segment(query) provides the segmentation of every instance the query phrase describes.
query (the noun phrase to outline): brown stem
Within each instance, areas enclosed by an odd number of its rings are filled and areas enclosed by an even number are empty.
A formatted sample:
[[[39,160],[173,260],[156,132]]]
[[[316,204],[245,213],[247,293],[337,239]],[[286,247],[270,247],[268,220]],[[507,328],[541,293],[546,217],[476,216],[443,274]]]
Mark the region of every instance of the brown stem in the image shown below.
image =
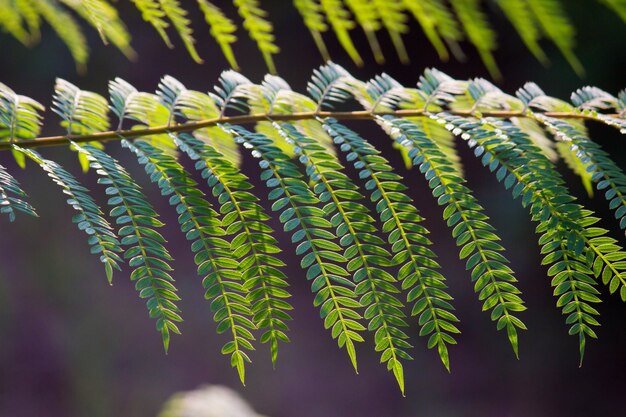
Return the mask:
[[[221,123],[240,124],[254,123],[267,120],[270,115],[266,113],[232,116],[224,116],[216,118],[177,124],[140,129],[124,130],[100,132],[87,135],[67,135],[43,137],[27,140],[19,141],[19,145],[24,148],[33,148],[47,146],[67,145],[72,141],[78,143],[97,141],[101,142],[111,140],[128,139],[172,132],[186,132],[217,125]],[[272,114],[271,119],[275,121],[289,121],[306,120],[318,118],[334,118],[340,120],[371,120],[375,117],[389,115],[397,117],[422,117],[427,116],[423,110],[414,110],[410,109],[387,112],[353,111],[349,112],[331,112],[327,111],[315,112],[299,112],[288,114]],[[525,112],[513,111],[492,111],[481,113],[481,117],[496,117],[500,118],[529,117]],[[593,116],[578,113],[566,112],[544,112],[543,115],[554,118],[583,119],[593,120]],[[472,116],[471,111],[447,111],[449,113],[461,116]],[[0,143],[0,151],[11,149],[11,142]]]

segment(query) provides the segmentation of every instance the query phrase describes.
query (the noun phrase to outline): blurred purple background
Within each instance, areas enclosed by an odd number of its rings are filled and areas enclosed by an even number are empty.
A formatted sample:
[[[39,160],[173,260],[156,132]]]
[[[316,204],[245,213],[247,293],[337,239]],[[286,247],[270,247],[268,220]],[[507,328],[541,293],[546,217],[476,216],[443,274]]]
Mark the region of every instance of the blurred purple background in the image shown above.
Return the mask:
[[[449,375],[413,325],[414,360],[406,365],[407,397],[402,399],[392,375],[381,365],[370,340],[358,347],[359,375],[355,375],[344,351],[338,349],[313,306],[309,285],[277,220],[272,224],[283,247],[295,307],[290,344],[281,346],[277,370],[272,369],[266,345],[256,350],[247,373],[247,387],[241,386],[227,359],[218,352],[225,339],[216,333],[187,242],[178,230],[175,213],[150,182],[131,154],[112,141],[106,148],[138,179],[167,226],[161,230],[169,242],[183,311],[182,336],[173,337],[169,355],[164,354],[157,331],[128,279],[128,270],[116,274],[113,287],[109,287],[100,264],[88,251],[84,236],[71,222],[72,211],[54,184],[35,165],[20,171],[6,152],[0,160],[18,178],[42,217],[35,220],[22,216],[13,224],[2,218],[0,250],[0,416],[25,417],[79,416],[153,416],[169,395],[207,383],[228,385],[241,393],[260,413],[273,417],[336,417],[480,416],[484,417],[625,415],[623,397],[626,386],[626,306],[601,286],[606,301],[600,306],[602,327],[598,329],[599,341],[589,341],[583,368],[578,367],[577,338],[570,337],[551,291],[545,268],[541,267],[536,235],[527,213],[465,149],[461,149],[469,183],[499,231],[529,308],[522,317],[530,329],[521,335],[521,360],[516,360],[503,333],[482,313],[462,261],[423,178],[417,171],[406,171],[390,141],[367,121],[349,124],[377,145],[399,170],[424,216],[461,319],[459,345],[451,348],[452,371]],[[170,74],[194,89],[209,91],[227,64],[197,16],[196,37],[205,65],[194,64],[178,41],[176,50],[167,50],[157,35],[129,4],[121,4],[140,59],[129,63],[113,47],[104,48],[94,30],[88,30],[93,53],[86,76],[78,76],[65,46],[46,29],[41,44],[29,51],[3,35],[0,82],[49,106],[55,77],[60,77],[105,95],[107,81],[118,75],[144,91],[154,91],[161,75]],[[587,79],[578,79],[551,44],[545,46],[553,65],[547,68],[535,61],[498,10],[489,2],[489,13],[500,35],[497,58],[505,78],[499,85],[510,93],[532,79],[551,95],[567,99],[574,89],[590,83],[613,93],[626,86],[626,30],[618,18],[594,1],[565,1],[579,31],[577,52],[587,71]],[[383,71],[412,87],[425,67],[434,66],[460,79],[488,75],[470,45],[464,45],[468,62],[440,62],[415,23],[405,38],[412,62],[408,67],[400,65],[385,34],[380,37],[388,64],[376,66],[359,30],[353,34],[367,64],[357,69],[330,36],[327,43],[335,60],[363,80]],[[294,8],[287,1],[266,2],[282,51],[276,58],[279,74],[297,90],[303,92],[310,73],[323,62]],[[235,52],[244,74],[257,83],[266,71],[258,51],[240,27]],[[63,148],[43,149],[44,155],[63,164],[88,186],[103,207],[106,202],[94,172],[82,175],[74,154]],[[601,198],[588,199],[578,180],[560,164],[575,194],[603,218],[602,222],[624,245],[626,241]],[[593,126],[593,137],[626,168],[621,136],[611,129]],[[258,184],[256,164],[246,157],[243,171]],[[48,112],[45,134],[60,133],[55,116]],[[223,6],[231,17],[236,16],[229,3]]]

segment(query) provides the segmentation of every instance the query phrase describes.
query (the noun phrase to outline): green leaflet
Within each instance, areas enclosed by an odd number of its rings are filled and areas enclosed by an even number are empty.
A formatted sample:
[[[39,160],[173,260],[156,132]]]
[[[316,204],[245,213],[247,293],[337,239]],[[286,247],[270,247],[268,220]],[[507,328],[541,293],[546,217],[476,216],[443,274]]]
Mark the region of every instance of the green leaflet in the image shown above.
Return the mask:
[[[424,33],[437,52],[441,60],[446,61],[449,59],[448,51],[442,39],[443,31],[438,28],[447,22],[452,22],[451,27],[455,29],[456,40],[460,35],[455,23],[449,15],[449,11],[445,5],[439,0],[414,1],[410,0],[402,0],[406,9],[410,12],[420,25]]]
[[[345,248],[344,256],[348,262],[347,267],[356,285],[355,292],[361,297],[359,302],[365,309],[364,318],[369,320],[368,330],[375,331],[376,350],[382,352],[381,362],[387,362],[388,370],[393,371],[402,390],[404,386],[403,370],[400,359],[408,360],[412,358],[403,350],[411,346],[404,340],[408,336],[398,328],[407,326],[402,310],[405,305],[393,295],[399,292],[394,284],[398,281],[384,269],[394,265],[385,243],[376,233],[375,221],[361,202],[363,196],[357,191],[358,187],[342,172],[344,167],[324,152],[324,148],[311,139],[301,134],[291,125],[274,123],[276,129],[297,147],[300,161],[307,167],[307,173],[314,184],[313,189],[321,202],[326,203],[323,209],[325,216],[330,218],[330,223],[334,226],[341,245]]]
[[[402,178],[394,172],[386,159],[370,144],[354,132],[333,119],[325,119],[325,126],[343,152],[347,153],[346,159],[354,162],[355,168],[359,169],[359,177],[366,182],[365,187],[369,192],[371,200],[377,203],[376,208],[394,255],[393,263],[400,266],[397,279],[402,283],[402,289],[408,292],[406,302],[413,302],[412,316],[419,315],[420,335],[429,337],[428,348],[437,347],[441,359],[449,372],[450,366],[447,344],[457,344],[452,335],[460,332],[454,324],[458,319],[451,313],[454,309],[450,303],[452,298],[446,291],[445,279],[436,269],[441,268],[434,259],[436,255],[427,246],[432,243],[425,236],[428,232],[420,223],[423,219],[419,214],[412,201],[403,191],[407,188],[400,182]],[[405,335],[399,329],[393,329],[394,337],[401,337]],[[393,317],[395,310],[391,305],[386,313]],[[402,315],[397,315],[393,320],[403,324]],[[390,298],[389,303],[397,300]],[[393,288],[388,284],[384,284],[389,288]],[[367,305],[362,299],[361,303]]]
[[[144,21],[148,22],[159,34],[168,48],[173,48],[173,46],[166,31],[170,24],[165,19],[165,13],[161,8],[159,0],[130,0],[140,12]]]
[[[22,18],[19,7],[11,1],[7,0],[0,0],[0,26],[8,33],[24,45],[28,45],[30,41],[30,35],[27,30],[23,26]]]
[[[14,0],[13,3],[14,8],[19,14],[19,18],[15,20],[15,16],[11,16],[13,22],[23,20],[24,23],[28,32],[29,39],[28,40],[28,46],[40,40],[41,17],[38,12],[37,5],[33,4],[31,0]]]
[[[237,38],[234,34],[237,28],[235,24],[218,8],[207,0],[198,0],[198,4],[205,17],[207,23],[211,29],[211,34],[217,42],[231,67],[238,70],[238,65],[231,45],[236,42]]]
[[[590,236],[595,237],[603,234],[601,230],[584,229],[597,221],[574,202],[575,198],[569,195],[558,175],[552,175],[552,165],[536,146],[516,127],[489,121],[481,123],[445,114],[432,116],[444,122],[456,134],[461,136],[481,159],[482,163],[495,173],[496,177],[508,189],[512,189],[514,197],[522,196],[522,205],[529,206],[533,220],[538,222],[537,233],[543,233],[539,241],[542,246],[543,263],[550,266],[548,273],[553,279],[554,295],[558,297],[557,307],[563,307],[564,314],[569,314],[565,322],[571,325],[570,334],[578,334],[580,355],[582,361],[586,344],[585,336],[597,337],[591,326],[600,325],[593,316],[599,314],[589,303],[600,302],[588,255],[594,260],[593,251],[583,252]]]
[[[589,172],[593,172],[592,181],[597,182],[596,189],[604,192],[605,198],[609,203],[609,208],[615,211],[615,217],[619,222],[621,230],[625,229],[626,223],[625,213],[626,209],[625,201],[626,183],[623,172],[598,145],[581,135],[567,123],[542,117],[539,118],[548,126],[553,128],[560,137],[571,142],[576,149],[576,155],[585,163],[589,163]],[[594,235],[587,242],[593,252],[595,260],[593,264],[596,277],[601,275],[603,283],[609,286],[609,291],[613,293],[620,289],[620,297],[626,302],[626,265],[622,261],[626,256],[621,246],[617,245],[617,240],[603,235],[608,231],[601,229],[602,233],[598,236]]]
[[[105,0],[61,0],[61,3],[72,9],[92,26],[97,29],[104,43],[110,42],[124,54],[128,58],[132,59],[136,58],[136,53],[133,49],[130,44],[131,37],[126,27],[120,18],[116,8]]]
[[[528,110],[529,115],[551,131],[560,144],[568,144],[571,152],[586,169],[591,181],[597,182],[598,191],[603,191],[611,209],[615,210],[615,216],[623,230],[626,223],[624,216],[626,209],[624,196],[624,185],[626,181],[623,172],[598,145],[587,137],[586,130],[580,122],[559,120]],[[626,266],[622,261],[626,255],[615,239],[605,236],[606,230],[598,228],[593,228],[598,232],[586,237],[585,242],[589,249],[589,266],[593,266],[593,272],[596,277],[602,276],[602,282],[609,286],[611,294],[620,289],[621,300],[626,301]],[[528,83],[517,92],[518,97],[530,107],[542,110],[572,110],[570,105],[546,95],[539,87],[532,83]],[[575,92],[572,97],[574,104],[583,109],[594,108],[606,109],[611,107],[621,111],[619,100],[598,89],[588,87]],[[623,119],[619,117],[610,117],[619,123]]]
[[[34,217],[38,217],[34,209],[25,199],[27,197],[26,193],[22,190],[20,184],[7,172],[5,167],[0,164],[0,213],[6,213],[9,217],[9,219],[12,223],[16,217],[16,212],[20,212]]]
[[[107,100],[99,94],[90,91],[82,90],[66,80],[61,79],[57,79],[55,85],[55,91],[53,99],[53,106],[52,110],[62,118],[61,126],[65,128],[68,135],[77,134],[79,135],[108,130],[109,123]],[[79,153],[78,157],[84,172],[88,171],[89,163],[85,154]],[[90,145],[99,149],[104,149],[103,143],[96,141],[90,143]]]
[[[379,12],[374,1],[368,0],[345,0],[346,6],[350,9],[354,16],[355,20],[363,30],[365,34],[375,59],[377,63],[381,64],[385,61],[384,56],[377,38],[376,33],[381,27],[380,16]]]
[[[0,142],[18,143],[23,140],[35,139],[40,132],[42,118],[40,113],[45,109],[40,103],[28,97],[17,94],[7,86],[0,82]],[[36,217],[35,209],[25,201],[27,196],[17,181],[7,172],[5,167],[0,164],[0,213],[7,213],[10,221],[15,221],[16,211]],[[20,167],[25,168],[24,154],[12,148],[11,150],[16,161]]]
[[[302,17],[305,25],[309,31],[322,57],[325,61],[331,59],[321,34],[329,29],[325,21],[323,14],[321,12],[321,8],[317,1],[318,0],[294,0],[293,2],[294,6],[298,11]]]
[[[172,122],[178,113],[187,121],[201,121],[219,117],[221,112],[213,97],[207,94],[192,90],[188,90],[182,83],[170,76],[166,76],[161,79],[157,93],[159,99],[167,110],[166,120]],[[239,151],[232,137],[217,126],[208,126],[208,127],[194,130],[193,136],[206,143],[225,157],[230,162],[238,166],[241,162]],[[233,71],[226,71],[230,74],[239,74]],[[227,100],[234,100],[230,96]],[[168,142],[172,142],[168,136]]]
[[[516,92],[517,97],[530,108],[536,108],[545,111],[559,111],[572,112],[577,110],[573,106],[564,101],[547,96],[535,83],[526,83],[523,87]],[[563,141],[557,141],[555,145],[558,154],[570,168],[580,177],[584,187],[589,195],[593,196],[593,187],[592,172],[588,171],[589,162],[583,162],[580,157],[576,155],[577,151]],[[587,130],[583,121],[573,119],[566,122],[580,135],[587,136]],[[574,97],[574,102],[578,102],[579,105],[584,106],[592,103],[583,103],[583,101],[588,101],[590,97]],[[544,123],[536,118],[532,117],[534,113],[529,111],[530,118],[528,122],[533,122],[543,127]],[[583,95],[586,96],[589,92],[588,88]],[[619,121],[618,117],[609,119],[614,120]],[[605,124],[608,119],[604,119]]]
[[[502,10],[517,31],[525,45],[538,60],[545,64],[548,60],[539,43],[541,34],[536,21],[526,0],[497,0],[497,4]]]
[[[458,18],[470,41],[476,48],[484,64],[492,76],[497,79],[503,78],[494,58],[493,53],[497,46],[496,39],[496,34],[490,26],[485,15],[481,9],[479,0],[451,0],[451,4],[456,13]]]
[[[307,96],[292,91],[290,86],[281,78],[273,75],[266,75],[257,90],[258,94],[247,94],[250,96],[247,103],[250,113],[257,113],[266,112],[275,115],[287,114],[298,112],[314,111],[317,107],[317,103]],[[318,120],[308,120],[294,121],[293,125],[306,136],[314,137],[318,143],[324,146],[329,154],[336,155],[336,150],[331,139],[322,128]],[[259,121],[255,127],[255,131],[264,135],[273,140],[275,145],[292,158],[294,156],[292,146],[284,141],[283,137],[275,130],[270,121]],[[229,74],[222,74],[221,78],[225,78]]]
[[[573,51],[575,40],[575,30],[566,14],[562,8],[561,3],[557,0],[528,0],[528,6],[545,34],[557,47],[574,70],[580,76],[584,75],[584,69]]]
[[[40,134],[42,117],[41,114],[44,110],[44,106],[38,102],[28,97],[16,94],[14,91],[4,84],[0,83],[0,141],[15,143],[24,140],[34,139]],[[25,166],[25,158],[24,154],[12,148],[12,153],[17,164],[24,169]]]
[[[363,65],[363,61],[350,36],[349,31],[355,27],[355,23],[351,19],[350,13],[345,8],[340,0],[320,0],[320,5],[323,12],[325,13],[327,21],[333,30],[340,44],[356,65],[361,66]]]
[[[407,17],[404,12],[405,10],[404,5],[402,1],[371,0],[373,5],[379,15],[382,26],[387,30],[401,62],[407,64],[410,62],[407,51],[402,39],[402,35],[408,32]]]
[[[398,82],[387,74],[381,74],[368,81],[365,87],[367,94],[363,93],[358,94],[359,100],[365,108],[371,111],[392,111],[398,109],[408,109],[423,108],[428,100],[418,90],[405,88]],[[459,173],[463,174],[463,168],[455,145],[454,136],[444,128],[427,117],[406,118],[417,124],[427,137],[436,143],[444,153],[454,164]],[[412,166],[412,162],[408,155],[408,150],[394,142],[394,146],[402,155],[408,169]],[[435,106],[431,103],[428,107],[433,111]]]
[[[252,40],[256,42],[258,48],[261,52],[266,65],[271,73],[276,73],[276,70],[272,55],[277,54],[280,49],[275,43],[275,38],[272,32],[272,23],[266,19],[267,13],[261,9],[258,0],[232,0],[237,8],[239,15],[244,19],[243,26],[248,32]]]
[[[585,86],[572,93],[570,99],[575,106],[577,111],[590,119],[613,127],[619,129],[621,134],[626,134],[626,120],[619,117],[612,117],[602,113],[602,111],[615,109],[619,112],[623,112],[623,101],[616,97],[596,87],[589,86]],[[620,96],[624,98],[623,91]]]
[[[187,16],[187,11],[183,8],[178,0],[158,0],[164,15],[166,17],[171,21],[172,25],[180,37],[191,58],[197,63],[203,63],[195,47],[195,40],[193,37],[193,31],[190,25],[192,23]]]
[[[121,244],[125,248],[124,257],[132,269],[131,280],[135,282],[135,287],[141,299],[147,299],[146,304],[151,318],[156,318],[156,329],[161,333],[165,351],[169,348],[170,332],[181,334],[175,322],[183,321],[175,302],[180,300],[173,284],[174,280],[169,273],[172,269],[167,262],[173,260],[164,246],[165,240],[155,229],[164,225],[157,218],[158,214],[154,210],[139,187],[124,169],[109,155],[90,145],[81,146],[73,142],[74,147],[89,160],[91,166],[102,177],[97,181],[106,187],[106,193],[109,197],[108,203],[112,208],[110,214],[120,226],[118,234],[121,238]]]
[[[362,318],[358,311],[361,307],[356,300],[355,286],[344,266],[347,260],[341,253],[341,247],[335,243],[337,237],[330,231],[334,226],[326,219],[326,215],[319,207],[320,201],[307,184],[302,180],[303,176],[291,159],[263,135],[252,133],[239,126],[226,126],[224,127],[237,134],[240,141],[246,146],[251,148],[254,156],[260,159],[259,165],[262,169],[261,177],[270,189],[269,198],[273,202],[272,210],[280,213],[279,218],[286,232],[292,233],[292,243],[297,244],[296,254],[301,255],[301,265],[306,271],[306,277],[311,283],[311,291],[316,294],[313,305],[320,308],[320,314],[326,328],[331,330],[332,337],[338,341],[339,347],[345,347],[353,366],[357,371],[356,351],[354,343],[364,341],[359,332],[365,329],[359,322]]]
[[[589,163],[583,163],[581,159],[577,157],[570,144],[563,142],[558,142],[553,144],[559,157],[567,166],[570,169],[578,176],[588,196],[593,197],[594,193],[592,175],[588,170]]]
[[[324,60],[328,61],[330,57],[322,36],[331,29],[339,43],[357,66],[364,63],[351,37],[351,30],[359,28],[363,30],[377,63],[384,64],[384,53],[378,39],[378,33],[385,29],[402,62],[408,63],[408,55],[402,39],[403,35],[408,34],[412,18],[416,21],[443,61],[448,60],[449,52],[460,61],[466,59],[459,44],[465,37],[478,51],[484,64],[494,77],[499,77],[497,65],[493,56],[497,45],[495,28],[501,19],[498,13],[486,13],[490,2],[478,0],[402,0],[396,1],[374,0],[292,0],[293,6],[300,14]],[[89,55],[86,34],[73,16],[72,12],[98,32],[104,43],[111,43],[131,60],[136,56],[131,44],[131,36],[123,21],[122,11],[126,11],[119,3],[108,0],[0,0],[0,28],[25,45],[30,46],[39,41],[42,21],[49,23],[59,37],[67,46],[79,69],[84,71]],[[211,33],[231,67],[237,69],[233,46],[236,40],[237,24],[221,9],[222,4],[205,0],[130,0],[145,22],[155,29],[167,47],[174,48],[168,31],[176,32],[191,58],[198,63],[203,63],[196,48],[191,16],[201,13]],[[498,6],[517,32],[526,46],[537,59],[545,64],[547,60],[539,42],[544,37],[552,41],[578,74],[583,74],[583,69],[574,52],[575,30],[567,15],[568,2],[564,0],[495,0]],[[235,8],[242,20],[241,24],[255,43],[271,73],[275,73],[274,57],[280,50],[274,35],[272,19],[264,10],[264,2],[257,0],[233,0]],[[623,0],[596,0],[612,10],[613,14],[626,22],[626,7]]]
[[[252,187],[245,176],[211,147],[188,135],[178,135],[175,140],[180,149],[196,162],[196,166],[211,188],[220,205],[220,212],[226,235],[231,237],[231,250],[242,276],[243,285],[248,292],[247,298],[250,304],[254,322],[247,323],[249,328],[257,327],[264,330],[260,342],[270,344],[273,363],[277,358],[278,341],[289,341],[284,332],[288,330],[285,322],[292,319],[285,311],[292,308],[282,300],[291,296],[286,289],[286,276],[279,270],[285,264],[273,255],[280,251],[277,240],[271,235],[273,231],[266,223],[269,217],[257,202],[258,198],[249,192]]]
[[[46,0],[28,0],[37,11],[41,18],[51,26],[58,36],[67,46],[76,64],[78,73],[85,73],[86,67],[89,55],[87,41],[78,24],[72,15],[60,7],[56,1]]]
[[[520,291],[514,285],[517,281],[513,275],[513,271],[505,264],[509,261],[500,253],[505,250],[498,242],[498,238],[493,227],[487,223],[488,217],[483,213],[483,209],[472,195],[450,162],[436,145],[432,142],[410,121],[390,118],[381,118],[380,120],[398,143],[410,149],[409,154],[413,159],[413,163],[427,179],[435,197],[440,205],[446,206],[443,215],[449,227],[453,228],[452,234],[461,250],[460,255],[461,259],[467,258],[466,268],[470,270],[475,292],[479,293],[479,298],[483,303],[483,311],[491,311],[491,319],[497,322],[498,331],[505,328],[516,357],[518,353],[518,344],[517,329],[526,329],[526,325],[515,315],[524,310],[523,302],[518,295]]]
[[[252,314],[247,296],[248,292],[241,282],[241,274],[237,269],[237,263],[232,256],[229,243],[223,238],[226,234],[216,213],[205,199],[197,184],[173,157],[164,153],[149,143],[141,141],[130,142],[125,140],[121,143],[135,153],[152,181],[159,185],[162,195],[169,196],[169,201],[176,209],[181,230],[190,242],[199,275],[203,277],[202,283],[205,290],[205,298],[211,301],[211,308],[214,313],[214,318],[220,332],[229,331],[232,336],[222,349],[222,353],[231,356],[231,361],[236,363],[238,368],[243,369],[241,363],[247,356],[244,350],[254,350],[250,341],[254,338],[247,329],[254,327],[250,321]],[[243,384],[245,380],[243,371],[240,375]]]
[[[615,211],[615,216],[622,230],[626,229],[626,176],[622,170],[601,147],[566,122],[543,116],[539,116],[540,121],[554,132],[558,139],[568,144],[577,158],[584,164],[599,192],[603,193],[611,209]]]
[[[251,342],[254,338],[249,329],[255,328],[251,321],[253,315],[248,298],[248,290],[242,285],[242,275],[237,269],[239,265],[232,256],[230,243],[222,238],[226,234],[216,213],[204,198],[204,193],[197,189],[197,184],[177,161],[174,157],[148,142],[140,141],[130,142],[125,139],[122,143],[135,153],[153,182],[157,182],[163,195],[170,195],[169,203],[176,207],[181,230],[192,244],[199,275],[204,276],[203,283],[206,298],[212,300],[211,307],[214,312],[214,319],[218,324],[218,333],[229,331],[233,338],[222,347],[222,354],[230,354],[232,365],[238,369],[241,382],[245,381],[244,363],[249,359],[244,349],[253,350]],[[162,82],[158,97],[139,93],[131,86],[119,79],[110,84],[110,89],[114,111],[121,121],[126,118],[148,124],[162,125],[163,122],[154,116],[155,109],[163,105],[158,102],[159,98],[170,110],[166,110],[164,115],[167,120],[177,104],[189,106],[190,100],[184,97],[192,93],[175,80],[166,77]],[[193,114],[194,110],[188,110],[185,114]],[[166,135],[168,141],[172,141],[171,135]]]
[[[252,186],[241,172],[220,153],[210,146],[188,134],[172,135],[176,145],[196,162],[196,169],[202,172],[219,204],[226,235],[232,236],[231,244],[232,256],[238,262],[238,266],[253,316],[254,328],[264,329],[260,342],[270,344],[272,363],[277,361],[278,341],[289,341],[284,332],[289,330],[285,322],[292,319],[285,311],[291,308],[287,303],[281,303],[282,299],[290,297],[287,288],[286,275],[279,269],[285,264],[274,255],[280,252],[277,241],[272,235],[273,229],[266,224],[269,217],[258,203],[258,198],[251,193]],[[198,107],[197,100],[190,96],[185,97],[186,89],[178,81],[166,77],[161,82],[158,93],[162,103],[170,110],[170,114],[191,112]],[[250,361],[246,355],[236,365],[243,381],[243,361]],[[222,105],[227,106],[234,93],[225,96]],[[210,100],[213,107],[217,104]],[[207,102],[202,97],[200,102]],[[221,79],[228,83],[227,78]]]
[[[113,269],[121,270],[119,265],[122,261],[118,255],[122,250],[119,242],[108,221],[104,218],[103,214],[94,199],[88,194],[88,190],[79,183],[74,176],[61,167],[58,163],[41,157],[36,151],[29,149],[24,149],[14,144],[15,149],[27,156],[38,164],[56,184],[60,186],[68,197],[67,204],[79,212],[72,219],[79,229],[84,231],[89,237],[90,252],[95,255],[99,255],[100,261],[104,264],[108,282],[112,284]]]

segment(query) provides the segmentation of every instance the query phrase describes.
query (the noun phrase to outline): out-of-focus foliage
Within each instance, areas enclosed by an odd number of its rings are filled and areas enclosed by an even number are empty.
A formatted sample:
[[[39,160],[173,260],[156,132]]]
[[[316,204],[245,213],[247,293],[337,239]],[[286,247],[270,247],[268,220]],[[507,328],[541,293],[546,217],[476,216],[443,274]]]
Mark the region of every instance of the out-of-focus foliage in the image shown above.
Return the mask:
[[[364,61],[352,40],[352,31],[358,28],[364,31],[377,63],[384,63],[384,54],[377,38],[382,30],[387,32],[402,63],[407,63],[409,59],[402,37],[408,35],[410,19],[415,19],[442,60],[447,60],[450,54],[463,58],[459,43],[465,39],[474,46],[492,76],[498,78],[500,73],[493,54],[498,45],[497,36],[486,10],[487,3],[479,0],[407,0],[397,1],[373,0],[294,0],[293,5],[301,15],[323,58],[330,59],[323,35],[332,31],[341,45],[356,64],[362,65]],[[0,28],[27,46],[39,40],[42,22],[48,23],[67,45],[79,69],[84,69],[89,53],[85,35],[76,18],[81,19],[98,31],[105,44],[110,43],[131,59],[136,55],[131,45],[131,29],[126,27],[118,10],[119,5],[109,0],[0,0]],[[215,4],[205,0],[188,1],[170,0],[131,0],[147,23],[153,27],[169,48],[174,46],[169,33],[176,32],[193,60],[199,64],[204,61],[196,49],[191,17],[197,13],[201,14],[230,65],[237,70],[233,45],[237,40],[237,23]],[[532,54],[545,64],[548,60],[540,42],[545,38],[554,43],[577,73],[581,74],[585,71],[574,53],[575,39],[575,27],[567,15],[567,2],[559,0],[496,0],[496,4],[510,22]],[[242,20],[241,24],[258,47],[270,72],[276,72],[273,56],[279,52],[271,20],[259,0],[233,0],[233,4]],[[626,22],[626,3],[619,0],[596,0],[612,10]]]

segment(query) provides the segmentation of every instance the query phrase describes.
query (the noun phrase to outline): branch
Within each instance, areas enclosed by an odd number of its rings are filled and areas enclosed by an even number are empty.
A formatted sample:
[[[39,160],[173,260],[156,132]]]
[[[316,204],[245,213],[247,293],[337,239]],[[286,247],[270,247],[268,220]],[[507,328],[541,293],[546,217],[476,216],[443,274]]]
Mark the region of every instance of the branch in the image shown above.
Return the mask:
[[[421,109],[407,109],[388,112],[354,111],[350,112],[331,112],[327,111],[313,112],[297,112],[289,114],[271,114],[266,113],[234,116],[228,116],[185,123],[148,128],[111,131],[100,132],[86,135],[69,135],[51,136],[19,141],[20,148],[34,148],[48,146],[68,145],[72,142],[81,143],[97,141],[102,142],[112,140],[129,139],[166,133],[187,132],[220,124],[245,124],[266,121],[270,118],[275,121],[289,121],[306,120],[318,118],[333,118],[339,120],[373,120],[375,117],[389,115],[397,117],[420,117],[429,116]],[[570,112],[543,112],[544,116],[560,119],[574,119],[595,120],[592,115]],[[510,118],[515,117],[526,118],[528,114],[518,111],[492,111],[480,113],[482,117]],[[450,114],[469,117],[473,115],[471,111],[449,111]],[[11,149],[11,142],[0,143],[0,152]],[[606,115],[610,117],[616,117],[619,115]]]

